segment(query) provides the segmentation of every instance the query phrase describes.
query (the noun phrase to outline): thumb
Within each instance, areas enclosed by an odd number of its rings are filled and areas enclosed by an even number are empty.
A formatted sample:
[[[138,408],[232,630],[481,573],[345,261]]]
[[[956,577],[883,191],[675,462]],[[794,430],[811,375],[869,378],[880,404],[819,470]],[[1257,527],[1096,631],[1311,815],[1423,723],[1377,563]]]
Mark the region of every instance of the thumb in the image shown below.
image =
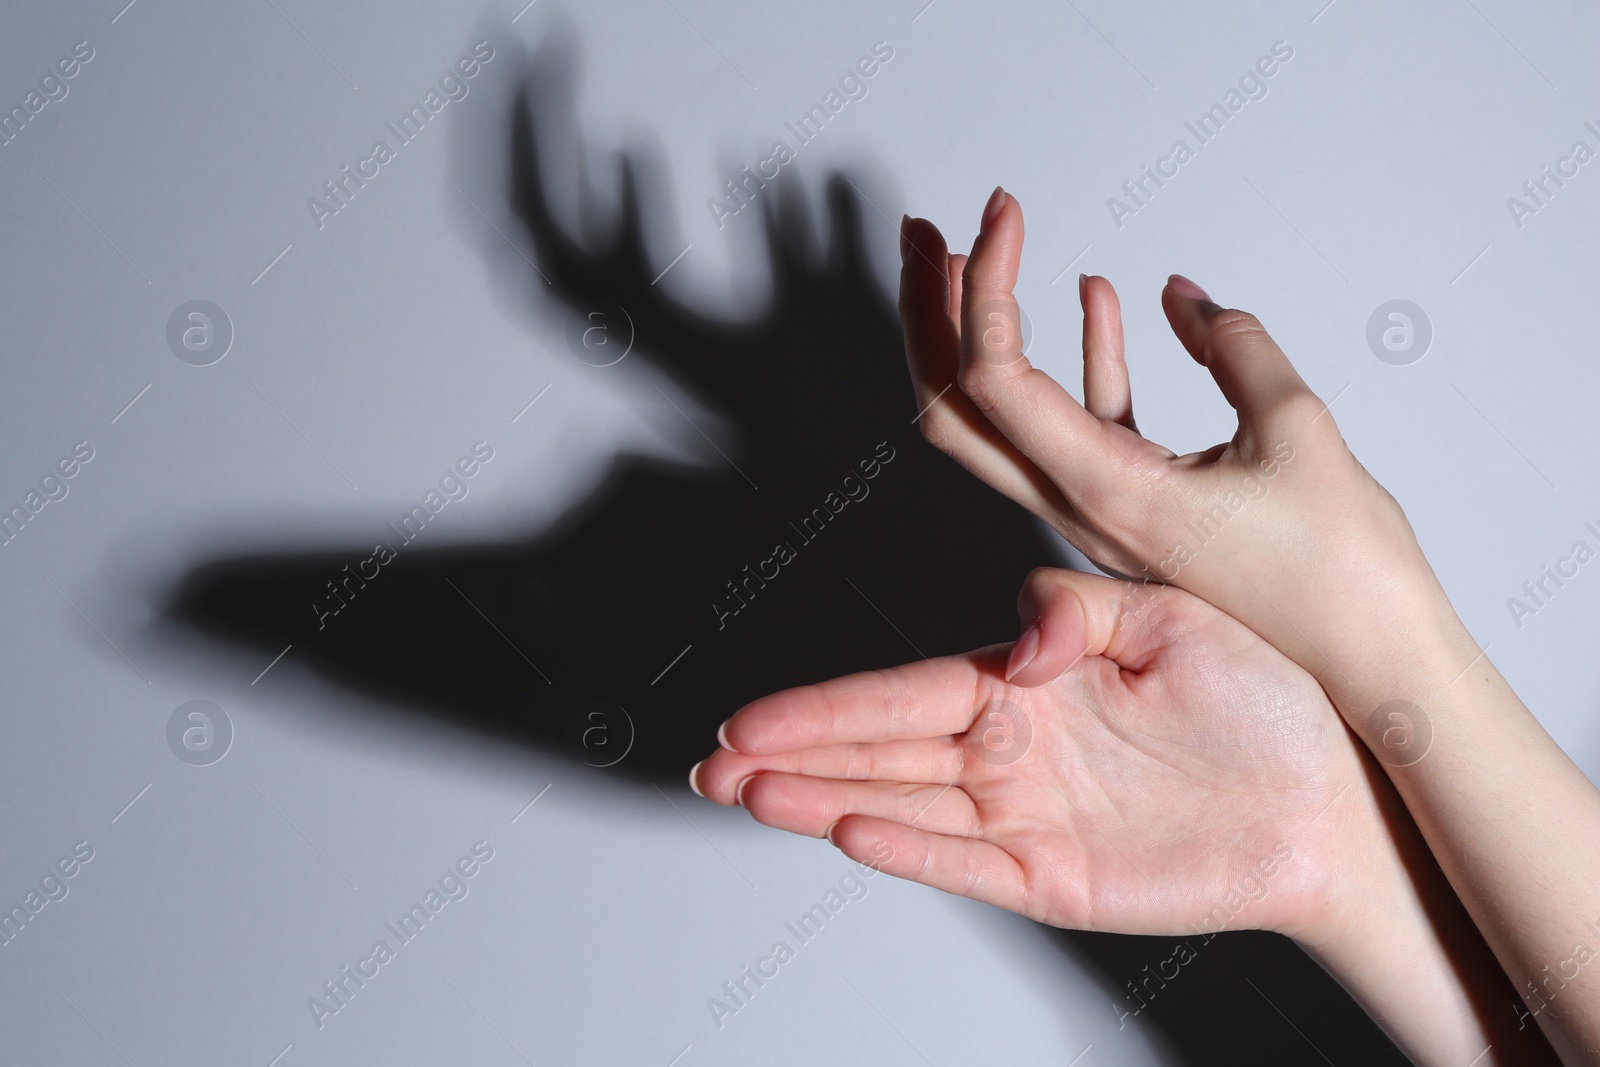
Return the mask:
[[[1194,359],[1209,370],[1228,403],[1238,412],[1241,424],[1258,424],[1280,408],[1285,401],[1299,396],[1312,397],[1312,393],[1289,360],[1252,313],[1219,307],[1198,285],[1180,275],[1172,275],[1162,293],[1162,305],[1174,333]]]
[[[1030,688],[1050,683],[1086,657],[1126,655],[1129,633],[1124,623],[1129,607],[1168,593],[1165,587],[1156,585],[1146,588],[1142,584],[1058,568],[1037,568],[1029,574],[1018,597],[1019,616],[1025,629],[1013,647],[1006,668],[1007,682]]]

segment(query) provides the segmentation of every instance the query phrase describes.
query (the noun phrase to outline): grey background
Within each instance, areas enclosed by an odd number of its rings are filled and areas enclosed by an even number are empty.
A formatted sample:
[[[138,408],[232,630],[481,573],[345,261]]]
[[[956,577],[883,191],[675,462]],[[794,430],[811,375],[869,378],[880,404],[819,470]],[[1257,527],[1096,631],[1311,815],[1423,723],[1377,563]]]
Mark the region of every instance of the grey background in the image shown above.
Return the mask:
[[[983,907],[881,877],[721,1030],[704,1004],[848,869],[840,854],[695,799],[676,775],[627,784],[562,752],[502,744],[320,678],[296,658],[220,642],[163,617],[162,598],[197,562],[229,555],[364,546],[478,439],[497,456],[427,530],[430,546],[502,544],[544,530],[591,489],[611,456],[628,449],[718,468],[719,419],[642,361],[587,367],[565,345],[566,312],[514,266],[529,247],[491,190],[507,153],[500,120],[519,55],[565,24],[581,52],[573,89],[590,152],[655,143],[669,176],[649,253],[672,295],[734,317],[767,292],[747,217],[718,230],[705,202],[881,39],[895,56],[779,177],[814,196],[829,167],[857,167],[876,268],[890,286],[900,211],[930,216],[963,245],[997,181],[1024,203],[1030,235],[1019,296],[1033,323],[1035,360],[1076,388],[1077,271],[1107,274],[1122,291],[1137,409],[1144,432],[1183,452],[1226,435],[1228,409],[1170,336],[1155,299],[1168,272],[1188,273],[1224,303],[1257,311],[1325,400],[1361,459],[1404,505],[1460,613],[1542,722],[1593,779],[1600,769],[1594,658],[1599,581],[1585,569],[1519,628],[1506,602],[1600,520],[1592,427],[1597,162],[1518,228],[1505,202],[1600,122],[1592,8],[1471,2],[979,5],[959,0],[756,8],[703,0],[475,5],[141,0],[8,6],[0,39],[0,103],[11,108],[81,39],[95,56],[0,154],[5,246],[0,497],[9,507],[81,439],[96,455],[0,555],[4,743],[0,745],[0,898],[9,907],[80,839],[95,856],[0,955],[0,1024],[7,1062],[124,1063],[1105,1063],[1186,1062],[1170,1032],[1113,1014],[1123,980],[1086,969],[1055,934]],[[479,839],[495,856],[419,938],[319,1030],[305,1002]],[[481,39],[497,59],[320,230],[305,202]],[[1279,39],[1295,54],[1213,142],[1119,229],[1105,205]],[[220,304],[236,332],[225,359],[194,368],[167,348],[168,314],[193,298]],[[190,767],[167,747],[168,716],[195,698],[222,706],[236,735],[220,763]],[[1368,315],[1393,298],[1423,307],[1435,336],[1420,362],[1393,367],[1367,348]],[[1226,994],[1270,1061],[1313,1055],[1265,998],[1240,985]],[[618,646],[615,670],[649,679],[668,657]]]

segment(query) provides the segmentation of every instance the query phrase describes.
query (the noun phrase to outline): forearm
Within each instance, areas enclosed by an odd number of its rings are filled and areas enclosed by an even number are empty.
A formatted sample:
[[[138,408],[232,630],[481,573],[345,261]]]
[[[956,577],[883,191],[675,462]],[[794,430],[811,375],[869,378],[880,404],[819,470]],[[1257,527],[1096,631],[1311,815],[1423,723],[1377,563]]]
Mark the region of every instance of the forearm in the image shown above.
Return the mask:
[[[1370,807],[1371,841],[1352,840],[1345,873],[1337,884],[1346,888],[1296,941],[1340,982],[1415,1063],[1450,1067],[1557,1063],[1549,1042],[1530,1018],[1517,1018],[1515,993],[1496,959],[1442,873],[1392,785],[1371,760],[1363,760],[1373,789],[1362,801]]]
[[[1501,1009],[1524,1026],[1535,1020],[1567,1063],[1600,1063],[1600,891],[1600,793],[1551,739],[1451,613],[1447,615],[1435,603],[1415,626],[1416,637],[1401,668],[1397,657],[1359,682],[1334,678],[1329,690],[1336,706],[1384,766],[1439,865],[1510,980],[1518,998]]]

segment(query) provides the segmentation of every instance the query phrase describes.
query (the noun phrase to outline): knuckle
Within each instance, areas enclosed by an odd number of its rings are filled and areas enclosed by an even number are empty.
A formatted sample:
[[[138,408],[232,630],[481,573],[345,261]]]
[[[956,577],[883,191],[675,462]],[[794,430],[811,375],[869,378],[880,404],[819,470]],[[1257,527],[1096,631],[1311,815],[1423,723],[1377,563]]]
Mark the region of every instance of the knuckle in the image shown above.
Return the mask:
[[[975,804],[969,803],[964,806],[963,828],[960,835],[971,838],[986,839],[988,832],[982,813]]]
[[[1114,487],[1108,482],[1098,479],[1089,479],[1083,484],[1073,488],[1071,502],[1080,515],[1093,526],[1122,534],[1133,509],[1129,486],[1122,485]]]
[[[1213,315],[1208,324],[1211,334],[1216,337],[1236,338],[1240,337],[1265,336],[1266,330],[1255,315],[1246,311],[1228,308],[1220,311]]]
[[[1238,309],[1223,309],[1212,316],[1208,323],[1204,344],[1204,364],[1210,366],[1218,355],[1249,349],[1271,339],[1255,315]]]
[[[873,776],[874,762],[869,746],[863,743],[857,742],[849,745],[845,753],[844,779],[853,781],[868,780]]]
[[[920,854],[917,858],[915,873],[911,876],[911,880],[927,883],[934,861],[934,855],[931,843],[925,835],[919,835]]]
[[[935,402],[933,406],[926,411],[919,422],[919,430],[924,440],[939,450],[947,453],[951,452],[958,440],[962,427],[959,419],[941,402]]]
[[[743,807],[753,814],[759,809],[767,809],[768,793],[773,780],[769,773],[754,773],[738,791],[738,797]]]
[[[1018,897],[1019,913],[1038,922],[1048,922],[1052,915],[1051,911],[1031,879],[1025,873],[1021,880]]]
[[[1018,609],[1021,614],[1040,614],[1052,599],[1055,592],[1064,583],[1061,568],[1051,567],[1036,567],[1027,574],[1018,596]]]
[[[913,697],[900,674],[892,669],[880,669],[875,672],[882,686],[886,721],[884,735],[891,737],[900,737],[909,725],[913,714]]]
[[[984,870],[982,862],[973,851],[967,850],[963,858],[961,880],[961,895],[970,897],[974,895],[981,886],[983,880]]]
[[[931,792],[928,786],[913,784],[902,784],[897,789],[897,802],[898,812],[895,820],[907,825],[916,825],[917,821],[928,815],[932,805],[926,795]],[[931,799],[936,803],[938,798],[935,796]]]
[[[1280,398],[1274,407],[1278,415],[1298,426],[1308,426],[1314,421],[1319,424],[1325,422],[1333,426],[1333,415],[1324,402],[1308,389],[1296,389]]]
[[[1059,568],[1042,566],[1031,569],[1024,581],[1024,589],[1036,593],[1048,592],[1059,579]]]
[[[965,363],[958,372],[957,383],[962,392],[982,411],[986,413],[992,412],[998,402],[999,396],[998,384],[992,368],[975,361]]]

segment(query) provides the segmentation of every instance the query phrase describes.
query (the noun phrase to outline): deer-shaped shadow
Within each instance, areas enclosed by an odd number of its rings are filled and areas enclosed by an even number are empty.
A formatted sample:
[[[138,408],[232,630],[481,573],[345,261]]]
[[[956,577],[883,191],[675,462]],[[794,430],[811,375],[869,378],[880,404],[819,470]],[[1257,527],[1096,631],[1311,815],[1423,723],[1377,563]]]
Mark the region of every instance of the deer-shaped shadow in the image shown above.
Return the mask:
[[[372,549],[220,559],[193,568],[173,594],[169,614],[204,631],[272,654],[292,642],[296,658],[341,684],[497,737],[555,750],[609,771],[619,785],[642,778],[676,781],[714,746],[717,725],[746,701],[785,687],[918,658],[967,651],[1016,634],[1015,595],[1030,568],[1059,561],[1057,542],[1033,518],[920,439],[897,313],[867,258],[867,227],[883,245],[896,241],[894,229],[841,173],[828,180],[821,247],[796,173],[785,172],[762,188],[746,186],[752,202],[729,225],[761,225],[772,276],[772,299],[758,317],[727,322],[677,299],[655,281],[666,265],[646,243],[647,161],[622,155],[616,216],[597,225],[562,226],[547,181],[552,144],[578,144],[571,97],[576,42],[556,32],[528,59],[500,42],[504,65],[524,64],[502,119],[510,126],[508,205],[537,261],[535,282],[608,345],[633,342],[627,360],[647,361],[724,420],[700,467],[623,453],[591,494],[553,526],[521,544],[447,549],[402,546],[374,580],[351,583],[346,566]],[[1370,1021],[1317,966],[1281,937],[1242,933],[1201,952],[1213,974],[1156,1003],[1131,1025],[1157,1025],[1193,1062],[1283,1062],[1267,1033],[1278,1021],[1241,980],[1244,973],[1317,1006],[1319,1044],[1354,1062],[1404,1061]],[[1144,978],[1143,965],[1170,957],[1175,939],[1054,933],[1075,958],[1104,970],[1114,984]],[[330,578],[348,606],[329,620]],[[603,199],[585,175],[582,202]]]
[[[784,174],[760,193],[760,218],[735,221],[764,227],[773,278],[772,302],[757,319],[722,322],[669,295],[647,251],[639,162],[622,156],[618,218],[591,242],[568,236],[545,188],[546,143],[571,129],[550,83],[570,60],[547,45],[509,105],[511,206],[553,295],[587,323],[599,359],[633,341],[626,361],[648,361],[722,420],[703,467],[624,453],[586,499],[545,532],[515,547],[439,551],[400,540],[414,529],[393,521],[392,562],[352,569],[371,549],[225,560],[190,573],[174,603],[179,614],[209,631],[278,651],[293,642],[295,657],[335,679],[475,727],[564,747],[575,720],[590,739],[576,754],[598,764],[628,723],[588,717],[601,706],[624,709],[634,728],[631,751],[614,767],[619,774],[681,772],[715,746],[716,726],[743,703],[784,686],[991,643],[1017,630],[1014,596],[1029,568],[1055,559],[1047,535],[1032,518],[920,440],[895,309],[867,260],[861,203],[847,178],[836,174],[827,187],[826,248],[817,248],[798,175]],[[699,442],[688,420],[676,427]]]

